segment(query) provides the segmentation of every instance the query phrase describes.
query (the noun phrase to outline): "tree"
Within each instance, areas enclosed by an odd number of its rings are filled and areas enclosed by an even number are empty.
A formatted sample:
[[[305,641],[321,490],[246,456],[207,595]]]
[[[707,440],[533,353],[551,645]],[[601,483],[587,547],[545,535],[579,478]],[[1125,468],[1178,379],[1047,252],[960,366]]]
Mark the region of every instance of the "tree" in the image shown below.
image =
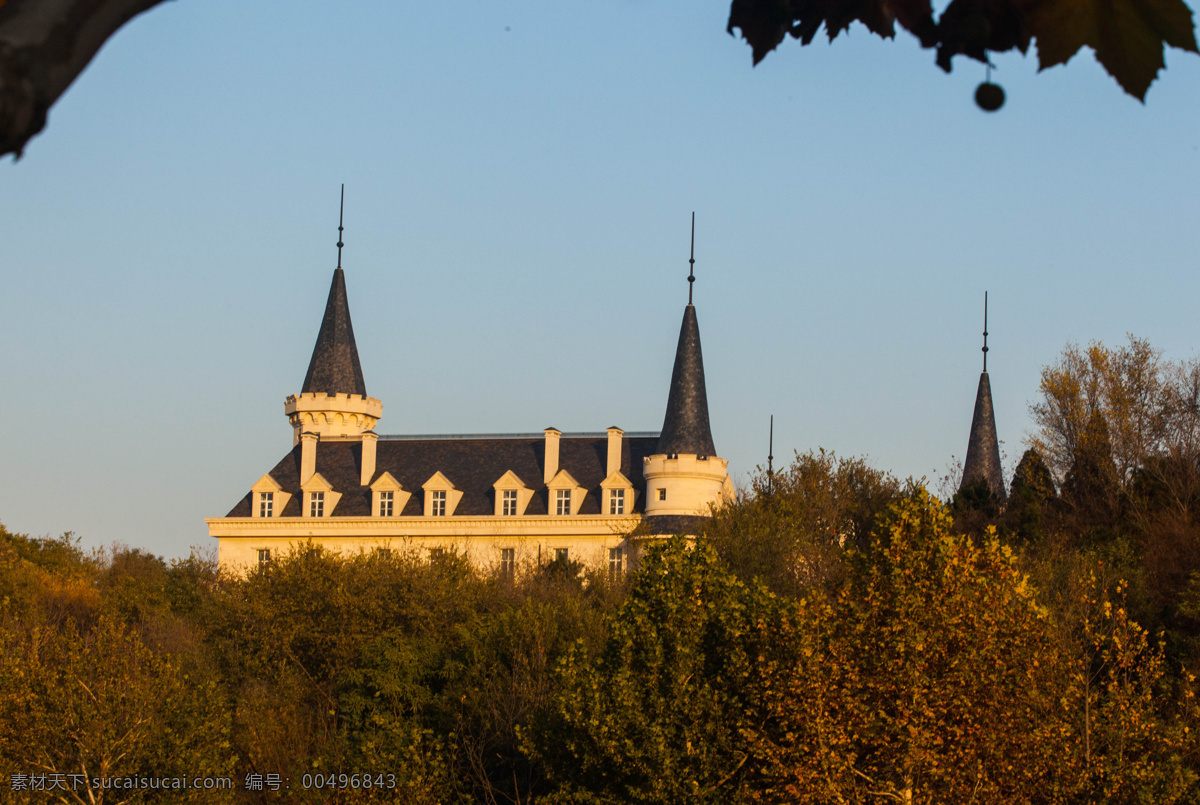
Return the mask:
[[[755,65],[789,34],[807,46],[824,24],[831,41],[857,20],[880,37],[894,38],[896,22],[916,36],[923,47],[937,49],[937,64],[949,72],[953,56],[961,54],[985,63],[989,53],[1018,49],[1024,54],[1036,39],[1040,69],[1066,63],[1085,45],[1093,48],[1098,59],[1127,92],[1141,99],[1162,68],[1164,45],[1197,53],[1191,8],[1179,0],[953,0],[936,20],[930,0],[732,0],[727,30],[739,29],[751,47]],[[19,157],[28,141],[45,127],[49,110],[112,35],[130,20],[164,0],[0,0],[0,157],[11,153]]]
[[[807,590],[837,581],[842,571],[844,551],[849,548],[865,546],[876,518],[902,495],[902,485],[892,474],[873,468],[863,459],[841,457],[823,449],[797,455],[790,467],[769,477],[761,472],[752,481],[752,494],[744,495],[734,504],[715,511],[704,529],[705,539],[744,582],[759,579],[774,593],[801,597]]]
[[[1145,457],[1165,450],[1172,440],[1171,403],[1182,395],[1178,368],[1162,360],[1161,353],[1145,340],[1130,335],[1128,345],[1112,349],[1094,341],[1084,350],[1069,343],[1055,364],[1043,368],[1039,390],[1041,399],[1030,406],[1030,412],[1039,430],[1031,442],[1062,485],[1076,462],[1082,439],[1089,426],[1094,426],[1093,415],[1099,411],[1107,429],[1118,479],[1122,485],[1127,484]],[[1175,425],[1176,438],[1184,438]]]
[[[770,802],[958,802],[1041,801],[1065,784],[1059,771],[1065,749],[1064,659],[1031,587],[993,531],[980,540],[952,533],[950,517],[936,500],[922,490],[895,506],[867,552],[856,556],[848,580],[828,604],[809,603],[792,622],[799,635],[782,635],[800,654],[772,683],[763,685],[766,712],[753,744],[763,798]]]
[[[582,644],[566,656],[561,668],[561,689],[550,714],[530,738],[529,753],[547,764],[560,788],[547,801],[565,803],[736,803],[747,798],[748,747],[744,732],[752,720],[751,682],[755,666],[770,661],[775,635],[781,630],[787,607],[758,584],[743,584],[721,562],[713,549],[702,541],[693,546],[681,536],[649,549],[638,571],[628,599],[610,619],[610,636],[596,659]]]
[[[1093,49],[1098,60],[1126,92],[1144,101],[1145,93],[1162,68],[1164,45],[1198,53],[1191,9],[1181,0],[987,0],[952,0],[937,19],[930,0],[855,0],[733,0],[728,26],[730,34],[737,27],[752,48],[754,64],[760,61],[789,35],[808,45],[824,23],[830,42],[857,20],[881,38],[894,38],[896,22],[916,36],[922,47],[937,50],[937,64],[949,73],[953,57],[960,54],[987,64],[991,54],[1015,49],[1024,54],[1036,39],[1040,70],[1066,63],[1085,45]]]
[[[1039,542],[1044,535],[1045,520],[1049,508],[1057,498],[1053,477],[1036,449],[1030,447],[1024,453],[1014,472],[1006,514],[1007,530],[1024,543]]]
[[[111,618],[104,617],[90,630],[0,623],[0,763],[7,781],[14,772],[55,775],[83,775],[85,780],[50,793],[50,802],[231,802],[234,793],[231,786],[219,790],[139,788],[131,791],[95,787],[94,780],[109,778],[163,778],[232,777],[233,766],[229,718],[215,680],[191,677],[170,657],[156,656],[133,632]],[[48,801],[45,792],[31,794],[30,802]]]

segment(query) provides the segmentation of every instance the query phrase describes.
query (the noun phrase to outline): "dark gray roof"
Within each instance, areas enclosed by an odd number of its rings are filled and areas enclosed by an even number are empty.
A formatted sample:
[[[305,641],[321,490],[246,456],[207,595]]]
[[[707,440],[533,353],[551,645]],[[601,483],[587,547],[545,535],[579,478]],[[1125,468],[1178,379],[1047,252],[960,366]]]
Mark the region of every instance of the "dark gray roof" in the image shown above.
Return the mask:
[[[961,488],[977,478],[984,479],[995,496],[1002,501],[1006,499],[1001,466],[997,431],[994,419],[993,406],[988,373],[984,371],[980,377],[964,468]]]
[[[399,440],[380,438],[377,447],[375,480],[387,471],[412,495],[400,516],[423,515],[423,485],[438,470],[463,494],[454,516],[494,515],[495,509],[493,484],[511,469],[534,494],[526,510],[527,515],[547,514],[547,490],[544,484],[544,436],[535,438],[429,438],[422,440]],[[366,517],[371,515],[371,489],[360,484],[361,442],[328,442],[318,444],[316,469],[342,496],[331,517]],[[605,479],[607,466],[607,437],[601,438],[561,438],[559,464],[588,492],[579,514],[600,514],[600,483]],[[633,503],[633,513],[644,509],[643,458],[655,453],[656,437],[622,438],[621,471],[640,493]],[[300,517],[301,495],[299,471],[301,447],[295,447],[269,473],[292,497],[280,514],[284,517]],[[226,516],[250,517],[250,497],[249,493]]]
[[[672,375],[665,418],[657,450],[658,454],[694,454],[702,456],[715,456],[708,411],[701,345],[696,312],[693,304],[688,304],[684,313]]]
[[[334,272],[326,307],[317,339],[302,389],[303,393],[350,394],[366,396],[365,384],[353,333],[343,270],[339,267]]]

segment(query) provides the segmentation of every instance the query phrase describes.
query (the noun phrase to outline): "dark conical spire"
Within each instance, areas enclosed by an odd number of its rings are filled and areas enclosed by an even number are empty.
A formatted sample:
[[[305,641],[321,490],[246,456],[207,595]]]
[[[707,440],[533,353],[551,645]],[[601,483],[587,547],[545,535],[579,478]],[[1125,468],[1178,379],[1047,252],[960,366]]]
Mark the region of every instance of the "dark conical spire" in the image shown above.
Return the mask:
[[[964,465],[961,489],[977,479],[982,479],[1000,502],[1006,500],[990,384],[986,363],[987,350],[986,297],[985,293],[984,368],[980,377],[967,451]]]
[[[657,449],[658,454],[695,454],[701,456],[715,456],[716,452],[711,435],[701,345],[696,310],[691,301],[694,271],[689,270],[689,303],[685,309],[678,342],[664,422]],[[692,255],[689,261],[690,269],[694,267],[694,217],[693,213]]]
[[[302,389],[303,393],[350,394],[366,396],[365,384],[355,343],[349,309],[344,273],[341,267],[342,231],[342,218],[339,214],[338,268],[335,269],[324,315]]]

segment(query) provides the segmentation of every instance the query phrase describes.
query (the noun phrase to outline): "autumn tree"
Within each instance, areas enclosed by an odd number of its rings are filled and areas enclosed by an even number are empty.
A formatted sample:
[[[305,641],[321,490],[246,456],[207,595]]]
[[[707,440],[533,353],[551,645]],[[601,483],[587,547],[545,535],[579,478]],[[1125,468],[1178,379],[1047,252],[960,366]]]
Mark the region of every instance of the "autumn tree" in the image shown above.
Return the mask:
[[[86,782],[50,793],[54,802],[231,802],[234,789],[208,790],[199,789],[119,791],[93,788],[92,778],[134,777],[183,778],[232,776],[233,766],[229,716],[215,680],[190,677],[172,657],[154,653],[134,632],[113,619],[104,617],[91,629],[7,623],[0,627],[0,764],[7,781],[13,773],[84,776]],[[46,791],[11,794],[13,802],[45,802]]]
[[[544,800],[553,803],[734,803],[746,800],[749,752],[745,731],[752,722],[753,705],[750,682],[755,668],[769,659],[787,607],[757,583],[745,584],[731,573],[708,544],[674,537],[669,543],[650,548],[639,569],[627,601],[611,616],[609,637],[597,655],[581,644],[564,658],[555,706],[531,734],[527,751],[546,765],[559,789]]]
[[[1010,552],[991,534],[982,541],[954,533],[945,508],[923,491],[896,505],[867,553],[856,555],[851,576],[830,602],[806,605],[794,622],[801,656],[763,690],[769,715],[755,735],[754,753],[760,759],[763,797],[771,802],[896,802],[1039,801],[1066,786],[1059,769],[1064,749],[1063,658],[1049,631],[1046,616]]]
[[[1085,350],[1069,343],[1056,363],[1043,368],[1039,389],[1040,399],[1030,405],[1030,413],[1038,429],[1032,443],[1062,486],[1074,466],[1089,426],[1095,429],[1100,425],[1093,415],[1099,413],[1107,430],[1118,481],[1127,484],[1145,457],[1165,450],[1171,441],[1170,402],[1174,394],[1167,378],[1170,367],[1147,341],[1130,335],[1128,345],[1112,349],[1093,341]]]
[[[705,527],[705,539],[744,581],[759,579],[773,592],[799,597],[808,589],[836,582],[842,572],[845,549],[866,544],[876,517],[903,494],[902,484],[891,474],[871,467],[864,459],[841,457],[823,449],[797,454],[791,466],[769,476],[761,471],[752,480],[751,490],[734,505],[716,511]]]
[[[1006,531],[1022,543],[1039,542],[1044,536],[1048,517],[1057,498],[1056,488],[1050,471],[1035,448],[1030,448],[1025,451],[1014,472],[1005,519]]]

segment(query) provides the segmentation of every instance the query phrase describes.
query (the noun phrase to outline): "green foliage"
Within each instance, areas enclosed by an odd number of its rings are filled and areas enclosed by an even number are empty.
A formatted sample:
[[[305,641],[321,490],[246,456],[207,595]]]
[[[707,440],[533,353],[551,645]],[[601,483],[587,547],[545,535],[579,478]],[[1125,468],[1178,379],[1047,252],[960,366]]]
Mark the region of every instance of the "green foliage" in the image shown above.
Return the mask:
[[[769,478],[761,473],[753,481],[753,495],[743,497],[737,504],[717,511],[705,528],[705,538],[743,581],[759,580],[774,592],[800,598],[810,589],[835,583],[842,577],[844,549],[865,544],[876,517],[904,494],[900,483],[890,474],[871,468],[864,460],[839,457],[822,449],[797,455],[791,466]]]
[[[564,659],[554,710],[529,741],[531,755],[545,762],[560,787],[548,802],[641,803],[676,802],[732,803],[746,799],[748,747],[744,732],[752,718],[751,682],[756,666],[766,662],[787,607],[760,585],[744,585],[722,564],[711,546],[676,538],[647,552],[628,599],[611,618],[610,635],[597,659],[581,644]]]
[[[1120,511],[1120,486],[1116,467],[1112,455],[1112,445],[1106,420],[1099,410],[1093,411],[1075,449],[1072,466],[1063,484],[1063,501],[1074,511],[1077,528],[1106,536],[1115,523]]]
[[[235,760],[230,750],[230,720],[214,680],[191,677],[169,658],[155,655],[132,631],[110,618],[102,617],[92,630],[78,631],[72,626],[60,628],[10,624],[0,630],[0,692],[0,771],[6,779],[13,773],[85,774],[87,778],[134,777],[229,776]],[[122,802],[229,802],[233,793],[191,790],[169,792],[142,790],[120,792]],[[113,791],[78,791],[80,795],[94,794],[97,802],[112,801]],[[33,802],[44,796],[41,792],[28,794]],[[24,801],[14,792],[12,802]]]
[[[831,601],[810,603],[796,621],[804,662],[783,671],[779,680],[765,686],[770,716],[755,738],[766,800],[781,802],[875,801],[878,797],[903,801],[1024,801],[1063,786],[1058,774],[1064,740],[1058,649],[1046,630],[1046,618],[1010,552],[991,535],[981,541],[952,532],[950,519],[935,500],[922,492],[895,507],[869,553],[855,556],[851,577]]]

